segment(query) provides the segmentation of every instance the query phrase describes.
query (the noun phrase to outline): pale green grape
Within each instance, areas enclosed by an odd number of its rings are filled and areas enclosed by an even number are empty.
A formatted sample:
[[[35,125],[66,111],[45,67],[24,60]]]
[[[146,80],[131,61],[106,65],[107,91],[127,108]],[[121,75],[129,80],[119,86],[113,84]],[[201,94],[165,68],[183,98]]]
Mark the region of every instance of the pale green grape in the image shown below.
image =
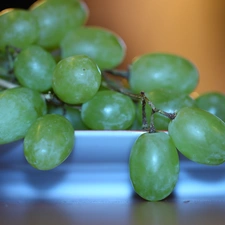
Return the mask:
[[[158,53],[150,53],[135,58],[130,67],[129,83],[131,90],[135,93],[140,93],[141,91],[148,92],[158,89],[164,89],[184,94],[190,94],[196,87],[198,83],[199,79],[199,75],[198,71],[195,66],[188,60],[180,56],[174,54]]]
[[[155,90],[145,94],[148,98],[154,105],[156,108],[164,111],[168,113],[174,113],[184,106],[195,106],[195,101],[189,96],[185,94],[178,94],[170,91],[162,90]],[[159,113],[155,113],[154,116],[154,125],[157,130],[167,130],[170,120],[168,117]],[[142,123],[142,106],[141,102],[139,102],[137,108],[138,106],[137,113],[137,117],[139,122]],[[146,103],[145,111],[148,124],[149,124],[150,120],[151,111],[152,111],[151,107],[147,104]]]
[[[81,112],[81,117],[86,126],[94,130],[123,130],[129,128],[133,124],[135,117],[135,107],[133,101],[129,97],[117,92],[109,90],[102,90],[97,93],[94,97],[82,105]]]
[[[63,102],[71,104],[80,104],[85,102],[92,98],[97,92],[100,86],[101,82],[101,72],[98,67],[89,57],[82,55],[76,55],[63,59],[59,62],[57,64],[53,73],[53,81],[52,86],[55,93]]]
[[[144,199],[150,201],[158,201],[164,199],[171,194],[177,182],[179,173],[179,160],[178,153],[174,144],[172,140],[168,134],[161,132],[157,133],[145,133],[139,136],[134,144],[130,153],[129,165],[129,169],[130,177],[133,187],[136,193]]]
[[[69,56],[83,54],[88,56],[92,58],[98,65],[101,70],[106,69],[110,69],[118,66],[123,60],[125,56],[126,50],[126,46],[123,40],[118,35],[107,29],[102,27],[87,26],[83,26],[73,31],[67,33],[63,39],[60,46],[61,46],[62,58],[68,57]]]
[[[14,64],[14,73],[20,84],[26,87],[36,90],[40,92],[44,92],[50,90],[52,86],[52,81],[53,71],[56,65],[56,63],[52,55],[44,49],[41,47],[37,45],[31,45],[20,52],[17,57]]]
[[[71,123],[74,129],[77,130],[87,130],[88,128],[83,122],[81,118],[81,114],[80,110],[76,108],[71,106],[66,106],[68,105],[61,107],[63,106],[57,106],[50,104],[48,104],[48,113],[53,114],[58,114],[63,116],[68,119]]]
[[[207,111],[217,116],[223,120],[224,122],[225,120],[225,94],[219,92],[213,91],[209,92],[208,92],[200,94],[195,100],[198,107]]]
[[[39,0],[30,6],[30,11],[34,16],[38,22],[40,29],[40,33],[38,41],[38,44],[46,48],[50,49],[59,47],[59,44],[61,40],[68,31],[73,30],[81,25],[85,24],[89,15],[89,10],[85,2],[81,1],[73,1],[69,0],[57,1],[53,1]]]
[[[24,139],[24,154],[29,164],[35,168],[41,170],[49,170],[54,168],[58,166],[69,156],[73,149],[75,141],[74,130],[71,124],[67,119],[60,115],[51,114],[47,114],[39,118],[32,124],[27,133]]]
[[[19,48],[23,48],[30,45],[31,44],[36,43],[37,40],[39,35],[39,30],[38,25],[36,20],[30,12],[22,9],[18,9],[10,8],[11,9],[6,9],[0,12],[0,50],[4,50],[7,45]]]
[[[175,119],[170,122],[168,129],[169,134],[173,140],[175,145],[180,152],[189,159],[195,162],[204,164],[215,165],[223,163],[225,159],[225,123],[220,119],[214,115],[206,111],[196,107],[184,107],[179,110]]]
[[[0,144],[9,143],[20,139],[24,137],[27,131],[34,121],[38,118],[46,113],[46,104],[40,93],[30,89],[23,87],[15,87],[17,88],[8,89],[4,91],[0,92]]]

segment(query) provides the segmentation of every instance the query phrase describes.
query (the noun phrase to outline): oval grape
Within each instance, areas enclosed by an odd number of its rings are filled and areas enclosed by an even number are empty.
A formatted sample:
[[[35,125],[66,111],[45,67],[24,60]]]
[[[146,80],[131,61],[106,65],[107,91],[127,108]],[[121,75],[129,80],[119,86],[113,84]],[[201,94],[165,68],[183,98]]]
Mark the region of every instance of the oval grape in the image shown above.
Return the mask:
[[[122,38],[113,32],[105,28],[100,27],[88,26],[84,26],[72,31],[67,33],[61,42],[60,46],[62,53],[62,58],[69,57],[69,56],[83,54],[88,56],[94,60],[97,64],[101,70],[106,69],[111,69],[117,67],[123,60],[125,56],[126,50],[126,46]]]
[[[33,90],[25,87],[15,87],[17,88],[8,89],[4,91],[0,92],[0,144],[9,143],[21,139],[25,136],[27,131],[34,121],[41,116],[45,115],[47,110],[46,107],[46,103],[39,92]]]
[[[36,90],[40,92],[45,92],[51,89],[52,85],[52,81],[53,71],[56,65],[56,63],[52,55],[44,49],[41,47],[37,45],[31,45],[21,51],[17,56],[14,63],[14,73],[20,84],[26,87]]]
[[[157,201],[162,200],[169,196],[173,191],[178,179],[179,173],[179,160],[178,153],[174,145],[172,140],[168,134],[161,132],[156,133],[145,133],[140,135],[134,144],[130,153],[129,164],[129,168],[130,178],[134,189],[136,193],[144,199],[150,201]]]
[[[130,67],[130,72],[129,81],[130,89],[135,93],[140,93],[141,91],[148,92],[158,89],[163,89],[184,94],[190,94],[196,87],[198,83],[199,79],[199,74],[197,69],[194,64],[185,58],[174,54],[162,53],[150,53],[135,58]]]
[[[42,170],[49,170],[54,168],[58,166],[64,162],[72,152],[75,143],[74,130],[71,124],[67,119],[60,115],[51,114],[47,114],[37,119],[32,125],[29,129],[24,139],[24,154],[27,161],[30,165],[37,169]]]
[[[223,163],[225,159],[225,123],[220,119],[216,116],[206,111],[196,107],[184,107],[178,111],[176,117],[170,123],[168,127],[168,131],[170,135],[173,140],[175,145],[180,152],[189,159],[195,162],[204,164],[213,165],[217,165]]]
[[[52,88],[55,93],[63,102],[71,104],[80,104],[85,102],[92,98],[97,92],[100,86],[101,82],[101,72],[97,65],[88,57],[84,55],[77,55],[75,56],[67,57],[58,62],[53,72]]]
[[[37,44],[47,49],[51,49],[58,48],[60,44],[60,42],[64,36],[68,31],[73,30],[82,25],[87,21],[89,14],[89,10],[86,3],[83,1],[74,1],[68,0],[58,1],[39,0],[41,1],[36,1],[30,6],[29,10],[34,17],[37,21],[40,30]]]
[[[129,97],[117,92],[109,90],[102,90],[97,93],[94,97],[82,105],[81,112],[81,117],[86,126],[94,130],[123,130],[129,128],[133,124],[135,117],[135,107],[133,101]]]
[[[219,92],[213,91],[212,92],[208,92],[200,94],[197,98],[195,98],[196,105],[200,108],[205,110],[215,115],[225,121],[225,94]]]
[[[48,112],[50,114],[56,114],[61,115],[68,119],[72,125],[75,130],[88,130],[88,128],[84,123],[82,120],[81,115],[81,110],[74,107],[70,106],[67,105],[62,107],[63,106],[56,106],[51,104],[47,104]]]
[[[34,17],[33,16],[29,11],[22,9],[13,8],[9,8],[2,11],[1,10],[0,17],[0,48],[4,51],[6,46],[11,46],[19,48],[24,48],[32,44],[37,42],[39,34],[39,29],[38,24]]]

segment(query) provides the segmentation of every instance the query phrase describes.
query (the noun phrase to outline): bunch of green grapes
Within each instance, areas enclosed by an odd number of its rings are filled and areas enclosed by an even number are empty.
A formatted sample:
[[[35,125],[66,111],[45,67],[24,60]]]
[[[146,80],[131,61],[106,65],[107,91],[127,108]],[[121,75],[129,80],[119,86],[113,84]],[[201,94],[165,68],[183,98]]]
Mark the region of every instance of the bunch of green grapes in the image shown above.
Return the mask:
[[[144,133],[138,137],[133,146],[130,153],[129,165],[130,179],[136,193],[148,201],[157,201],[166,198],[173,190],[178,180],[179,174],[179,153],[197,163],[216,165],[223,163],[225,159],[225,148],[224,95],[220,93],[213,93],[193,99],[190,94],[195,91],[199,81],[199,74],[197,68],[190,60],[175,54],[159,52],[145,54],[137,57],[130,63],[125,71],[118,70],[126,55],[126,45],[122,38],[114,32],[103,27],[86,25],[89,15],[89,10],[84,1],[72,0],[38,0],[26,10],[14,8],[3,10],[0,14],[0,126],[0,144],[6,144],[22,139],[24,144],[24,155],[28,163],[35,168],[41,170],[50,170],[62,164],[73,150],[76,137],[76,130],[123,130],[144,129]]]
[[[143,86],[142,100],[137,103],[137,116],[138,120],[147,131],[137,138],[132,148],[129,161],[130,175],[131,182],[136,193],[146,200],[151,201],[158,201],[164,199],[170,195],[175,187],[179,177],[179,153],[183,155],[188,159],[194,162],[207,165],[218,165],[224,163],[225,159],[225,130],[224,113],[225,99],[223,93],[213,92],[205,93],[200,95],[194,99],[190,96],[197,86],[199,78],[198,72],[195,66],[188,60],[177,55],[161,53],[154,53],[141,56],[135,59],[131,65],[127,73],[128,81],[131,90],[138,93]],[[114,71],[117,76],[121,71]]]
[[[224,163],[225,159],[225,143],[224,139],[225,135],[225,123],[218,117],[196,106],[185,106],[177,110],[174,114],[175,115],[162,113],[170,118],[170,122],[168,124],[167,132],[157,131],[146,132],[138,137],[133,146],[130,155],[129,165],[131,182],[137,194],[149,201],[158,201],[165,198],[171,194],[179,178],[179,161],[178,152],[185,156],[188,159],[194,162],[207,165],[218,165]]]
[[[108,29],[97,26],[93,27],[85,25],[89,15],[89,9],[84,1],[70,0],[61,1],[57,0],[37,0],[27,9],[14,8],[6,9],[0,12],[0,84],[1,88],[0,97],[0,144],[5,144],[24,139],[24,155],[28,162],[36,169],[45,170],[53,169],[59,165],[71,154],[76,137],[73,132],[77,130],[100,129],[128,129],[132,124],[135,118],[135,107],[133,101],[127,96],[102,86],[102,72],[104,68],[110,69],[116,67],[123,61],[126,51],[126,45],[120,36]],[[90,114],[96,118],[90,121]]]
[[[189,60],[179,55],[160,52],[156,52],[137,56],[130,64],[127,71],[115,70],[106,70],[106,72],[117,76],[126,77],[128,84],[128,90],[124,91],[132,97],[139,100],[136,103],[136,119],[138,124],[141,125],[146,132],[138,137],[133,146],[130,153],[129,166],[130,177],[132,185],[136,193],[146,200],[151,201],[158,201],[164,199],[171,194],[174,189],[179,177],[179,153],[183,155],[188,159],[194,162],[209,165],[218,165],[225,162],[225,131],[224,112],[225,101],[223,93],[213,92],[201,94],[195,99],[190,96],[194,92],[199,82],[199,74],[195,65]]]

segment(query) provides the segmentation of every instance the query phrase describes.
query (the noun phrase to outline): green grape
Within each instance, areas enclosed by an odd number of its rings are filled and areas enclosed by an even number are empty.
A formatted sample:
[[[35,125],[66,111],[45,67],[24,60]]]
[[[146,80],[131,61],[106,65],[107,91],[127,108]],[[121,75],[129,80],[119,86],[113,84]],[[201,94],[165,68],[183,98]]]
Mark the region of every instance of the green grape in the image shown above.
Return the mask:
[[[131,130],[143,130],[142,124],[142,120],[141,123],[138,119],[138,107],[139,103],[138,105],[139,102],[134,102],[135,110],[135,118],[132,124],[128,129]]]
[[[14,67],[14,73],[20,84],[26,87],[36,90],[40,92],[44,92],[50,90],[52,86],[52,81],[53,71],[56,65],[56,63],[52,55],[44,49],[41,47],[37,45],[31,45],[20,52],[15,60]]]
[[[94,97],[87,102],[82,105],[81,112],[81,117],[86,126],[94,130],[124,130],[128,128],[133,124],[135,117],[135,107],[133,101],[129,97],[117,92],[109,90],[102,90],[97,93]]]
[[[0,12],[0,49],[4,51],[6,46],[11,46],[19,48],[23,48],[28,46],[36,42],[38,38],[39,34],[39,30],[37,22],[33,16],[30,12],[22,9],[18,9],[10,8],[4,10]]]
[[[156,108],[164,111],[168,113],[173,113],[177,111],[179,109],[185,106],[195,106],[195,101],[189,96],[185,94],[178,94],[170,91],[162,90],[155,90],[145,94],[148,99],[153,103]],[[168,127],[170,120],[169,118],[159,113],[155,113],[154,116],[154,125],[157,130],[168,130]],[[142,106],[141,102],[139,102],[137,108],[138,106],[137,113],[137,117],[139,122],[142,123]],[[150,118],[152,109],[151,108],[147,103],[145,108],[146,114],[146,118],[149,125],[150,122]]]
[[[74,130],[71,124],[67,119],[60,115],[51,114],[47,114],[39,118],[32,124],[27,133],[24,139],[24,154],[26,159],[30,165],[37,169],[42,170],[49,170],[54,168],[58,166],[69,156],[73,149],[75,141],[74,134]]]
[[[163,89],[172,91],[184,94],[190,94],[196,87],[198,83],[199,79],[199,74],[195,66],[188,60],[180,56],[172,54],[160,53],[153,53],[151,54],[146,54],[139,57],[135,58],[130,67],[129,83],[131,90],[135,93],[140,93],[141,91],[148,92],[158,89]]]
[[[111,31],[101,27],[88,26],[84,26],[72,31],[67,33],[61,42],[60,47],[61,45],[62,59],[69,56],[83,54],[88,56],[92,58],[98,65],[101,70],[106,69],[110,69],[118,66],[124,59],[126,50],[126,46],[122,39],[116,34]]]
[[[213,165],[217,165],[223,163],[225,159],[225,123],[220,119],[214,115],[206,111],[196,107],[184,107],[178,111],[176,117],[170,123],[168,129],[169,134],[173,140],[175,145],[180,152],[189,159],[195,162],[204,164]]]
[[[127,129],[131,130],[143,130],[142,126],[142,122],[141,124],[135,116],[135,119],[132,125],[130,125],[132,126]]]
[[[12,142],[23,138],[29,128],[35,120],[46,113],[46,104],[40,93],[25,87],[15,87],[17,88],[8,89],[4,91],[0,92],[0,144],[4,144]]]
[[[215,115],[225,121],[225,96],[223,93],[217,92],[209,92],[201,94],[195,99],[195,100],[198,107],[207,111]]]
[[[88,128],[84,123],[81,118],[81,114],[80,110],[71,106],[66,106],[68,105],[61,107],[63,106],[57,106],[50,104],[48,104],[48,113],[51,114],[58,114],[63,116],[69,120],[75,130],[88,130]]]
[[[59,47],[60,41],[68,31],[73,30],[82,25],[87,21],[89,14],[89,10],[85,2],[81,1],[71,0],[55,1],[44,0],[40,0],[35,2],[30,6],[29,10],[35,17],[38,22],[40,29],[40,33],[38,41],[38,44],[44,48],[51,49]]]
[[[136,193],[144,199],[150,201],[158,201],[164,199],[171,194],[177,182],[179,173],[179,160],[178,153],[174,145],[172,140],[168,134],[161,132],[156,133],[144,133],[139,136],[134,144],[130,153],[129,165],[129,169],[130,177],[133,187]]]
[[[98,67],[89,57],[82,55],[72,56],[61,60],[57,64],[53,73],[53,79],[52,86],[55,93],[63,102],[71,104],[80,104],[85,102],[92,98],[97,92],[100,86],[101,82],[101,72]]]

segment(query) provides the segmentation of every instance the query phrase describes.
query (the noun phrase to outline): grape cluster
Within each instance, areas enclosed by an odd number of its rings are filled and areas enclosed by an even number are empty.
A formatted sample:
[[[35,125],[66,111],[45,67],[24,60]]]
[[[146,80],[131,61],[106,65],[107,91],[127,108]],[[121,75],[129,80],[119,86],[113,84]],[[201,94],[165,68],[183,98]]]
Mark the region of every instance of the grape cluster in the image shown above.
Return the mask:
[[[86,25],[89,15],[89,10],[84,1],[72,0],[38,0],[30,6],[27,10],[15,8],[6,9],[0,12],[0,128],[0,144],[7,144],[23,138],[24,146],[24,155],[30,165],[39,170],[50,170],[60,165],[70,154],[76,140],[76,130],[146,130],[136,140],[130,152],[129,165],[130,179],[136,193],[148,201],[158,201],[167,197],[173,190],[177,182],[179,174],[179,153],[197,163],[212,165],[217,165],[225,162],[225,94],[216,92],[211,92],[200,95],[196,98],[191,97],[199,82],[199,73],[195,65],[189,60],[179,55],[162,52],[149,53],[135,57],[125,71],[117,69],[123,61],[126,54],[126,44],[119,35],[104,27]]]

